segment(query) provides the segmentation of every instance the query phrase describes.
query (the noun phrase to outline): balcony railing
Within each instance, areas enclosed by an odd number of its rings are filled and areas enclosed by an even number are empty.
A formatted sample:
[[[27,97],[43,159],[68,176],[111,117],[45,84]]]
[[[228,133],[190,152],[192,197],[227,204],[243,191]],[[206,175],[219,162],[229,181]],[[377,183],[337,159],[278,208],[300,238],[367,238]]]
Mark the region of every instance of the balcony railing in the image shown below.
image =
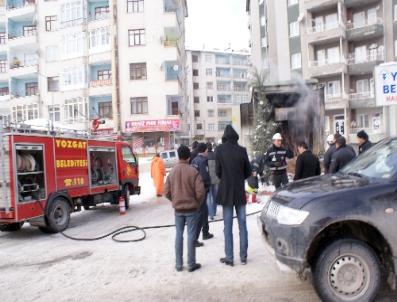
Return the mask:
[[[96,80],[90,81],[90,87],[95,87],[108,86],[112,85],[112,79],[107,79],[103,80]]]
[[[110,13],[108,12],[102,12],[104,13],[99,13],[92,16],[89,16],[88,19],[89,22],[103,20],[109,19],[110,17]]]
[[[351,101],[358,100],[362,100],[374,98],[375,96],[373,91],[364,91],[366,92],[353,93],[349,94],[349,100],[353,100]]]
[[[309,67],[319,67],[329,65],[337,64],[341,64],[345,63],[345,59],[343,58],[326,58],[328,59],[321,60],[317,60],[309,61]]]
[[[337,22],[332,22],[318,25],[314,25],[310,26],[310,24],[307,28],[307,33],[310,34],[314,33],[318,33],[330,30],[335,29],[339,27],[339,23],[336,21]]]
[[[369,20],[367,19],[363,22],[359,22],[353,23],[350,19],[347,23],[347,27],[346,25],[347,30],[350,30],[362,28],[373,25],[379,25],[383,24],[383,20],[382,18],[378,18],[375,20]]]
[[[38,65],[38,59],[34,59],[30,60],[22,62],[18,60],[14,61],[11,65],[10,63],[10,69],[13,69],[27,67]]]
[[[18,39],[29,37],[35,36],[37,35],[37,31],[36,29],[31,31],[30,31],[23,34],[24,35],[15,36],[11,34],[8,35],[9,40],[13,40]]]
[[[356,64],[369,62],[380,61],[384,61],[384,51],[382,50],[376,49],[378,50],[370,50],[368,54],[365,56],[358,56],[354,53],[353,53],[349,55],[348,64]]]

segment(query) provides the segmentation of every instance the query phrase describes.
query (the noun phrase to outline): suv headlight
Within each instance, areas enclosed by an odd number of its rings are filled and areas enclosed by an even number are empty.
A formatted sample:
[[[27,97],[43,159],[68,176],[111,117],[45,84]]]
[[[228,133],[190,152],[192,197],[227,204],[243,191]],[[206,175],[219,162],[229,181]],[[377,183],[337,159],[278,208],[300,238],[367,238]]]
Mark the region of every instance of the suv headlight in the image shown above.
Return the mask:
[[[309,212],[301,210],[295,209],[281,205],[275,202],[270,202],[270,203],[267,209],[266,215],[277,220],[279,224],[288,225],[299,225],[303,223],[309,215]]]

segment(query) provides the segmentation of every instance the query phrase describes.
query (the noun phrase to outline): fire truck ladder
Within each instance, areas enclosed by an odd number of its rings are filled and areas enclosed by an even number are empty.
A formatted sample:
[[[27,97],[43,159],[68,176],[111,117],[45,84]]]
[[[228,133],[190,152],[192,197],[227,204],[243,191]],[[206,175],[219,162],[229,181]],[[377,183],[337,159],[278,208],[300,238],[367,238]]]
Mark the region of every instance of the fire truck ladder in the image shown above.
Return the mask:
[[[10,201],[7,195],[7,187],[8,185],[6,175],[6,171],[8,171],[8,166],[6,170],[6,157],[5,149],[6,145],[4,143],[4,138],[5,140],[3,129],[3,125],[4,124],[0,123],[0,159],[1,169],[0,174],[0,184],[1,188],[0,199],[0,209],[5,209],[7,213],[10,209]]]

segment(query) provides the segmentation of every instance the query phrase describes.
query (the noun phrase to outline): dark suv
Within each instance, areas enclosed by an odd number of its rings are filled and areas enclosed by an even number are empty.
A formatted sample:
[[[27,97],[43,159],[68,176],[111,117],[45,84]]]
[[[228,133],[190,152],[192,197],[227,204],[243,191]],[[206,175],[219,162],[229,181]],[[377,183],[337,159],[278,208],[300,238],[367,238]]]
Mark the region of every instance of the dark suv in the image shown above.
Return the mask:
[[[384,279],[394,288],[396,283],[397,261],[397,138],[384,140],[357,158],[337,174],[321,176],[291,183],[286,188],[275,193],[264,208],[259,218],[260,225],[265,241],[274,253],[278,261],[302,275],[309,268],[312,272],[315,289],[323,301],[373,301]]]

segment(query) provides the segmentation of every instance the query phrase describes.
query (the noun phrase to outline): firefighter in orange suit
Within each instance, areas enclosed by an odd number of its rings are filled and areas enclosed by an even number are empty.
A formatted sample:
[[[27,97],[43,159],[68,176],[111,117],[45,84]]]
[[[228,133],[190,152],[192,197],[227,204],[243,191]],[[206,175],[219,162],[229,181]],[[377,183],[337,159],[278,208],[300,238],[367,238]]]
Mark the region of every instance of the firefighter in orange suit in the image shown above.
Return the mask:
[[[165,169],[164,161],[161,159],[159,154],[156,154],[151,163],[151,176],[153,179],[156,190],[157,197],[161,197],[163,195],[164,191],[164,179],[166,174]]]

